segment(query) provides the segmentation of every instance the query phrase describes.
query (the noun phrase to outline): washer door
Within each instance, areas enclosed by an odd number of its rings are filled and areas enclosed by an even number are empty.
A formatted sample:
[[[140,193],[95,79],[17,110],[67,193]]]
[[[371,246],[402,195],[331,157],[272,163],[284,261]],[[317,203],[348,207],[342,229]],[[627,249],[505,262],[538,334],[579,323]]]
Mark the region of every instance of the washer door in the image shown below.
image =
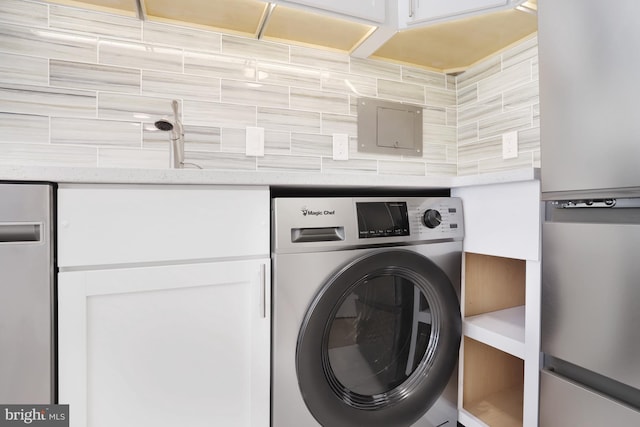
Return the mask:
[[[461,332],[460,308],[457,294],[445,273],[430,260],[414,252],[403,250],[387,250],[366,255],[350,263],[329,279],[314,299],[307,312],[298,337],[296,364],[299,386],[307,407],[320,424],[327,427],[350,426],[409,426],[419,419],[439,397],[447,384],[457,363]]]

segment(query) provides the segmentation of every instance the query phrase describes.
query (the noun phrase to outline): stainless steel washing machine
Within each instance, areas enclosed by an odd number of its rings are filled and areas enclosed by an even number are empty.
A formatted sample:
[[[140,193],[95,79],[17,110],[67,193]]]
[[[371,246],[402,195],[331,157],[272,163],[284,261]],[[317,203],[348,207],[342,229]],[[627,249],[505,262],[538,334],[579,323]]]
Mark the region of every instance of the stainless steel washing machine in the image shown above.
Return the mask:
[[[387,197],[274,198],[272,202],[273,242],[272,427],[412,426],[419,427],[455,427],[457,423],[457,362],[461,332],[459,297],[462,253],[463,219],[461,200],[455,198]]]

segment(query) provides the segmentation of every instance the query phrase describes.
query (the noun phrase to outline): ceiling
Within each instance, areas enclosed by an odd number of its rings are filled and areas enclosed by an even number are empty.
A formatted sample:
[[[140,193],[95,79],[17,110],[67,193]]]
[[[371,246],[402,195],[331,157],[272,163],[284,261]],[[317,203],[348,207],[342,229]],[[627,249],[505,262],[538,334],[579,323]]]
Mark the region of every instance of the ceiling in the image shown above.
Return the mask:
[[[296,8],[281,5],[271,8],[268,2],[259,0],[144,0],[139,3],[135,0],[52,0],[54,2],[142,17],[149,20],[184,24],[252,37],[318,47],[351,53],[376,30],[375,26]],[[489,56],[504,49],[537,31],[537,15],[528,12],[512,9],[398,31],[390,31],[369,57],[400,63],[413,65],[443,72],[459,72]],[[537,2],[529,0],[535,6]]]

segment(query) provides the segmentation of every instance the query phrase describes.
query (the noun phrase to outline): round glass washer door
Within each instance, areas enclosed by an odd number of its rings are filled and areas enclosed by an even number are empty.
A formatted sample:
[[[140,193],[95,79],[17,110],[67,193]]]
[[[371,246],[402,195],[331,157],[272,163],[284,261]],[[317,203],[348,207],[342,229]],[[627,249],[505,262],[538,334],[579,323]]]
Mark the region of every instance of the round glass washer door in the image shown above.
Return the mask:
[[[296,360],[298,382],[307,407],[322,426],[409,426],[419,419],[435,402],[446,386],[457,363],[461,332],[460,308],[457,295],[447,275],[428,258],[408,250],[387,250],[368,254],[350,263],[329,279],[310,305],[299,333]]]

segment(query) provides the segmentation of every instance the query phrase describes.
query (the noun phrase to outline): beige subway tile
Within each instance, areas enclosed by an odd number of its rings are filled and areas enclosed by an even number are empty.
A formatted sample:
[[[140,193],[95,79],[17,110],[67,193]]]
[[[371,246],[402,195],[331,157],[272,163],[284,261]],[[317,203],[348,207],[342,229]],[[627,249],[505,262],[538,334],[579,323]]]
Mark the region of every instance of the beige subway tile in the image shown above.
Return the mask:
[[[292,109],[299,110],[324,112],[338,114],[349,114],[349,99],[348,95],[331,92],[292,87],[290,90],[290,105]]]
[[[239,105],[223,103],[189,100],[185,100],[183,115],[185,123],[203,126],[210,126],[236,128],[240,128],[244,129],[248,126],[256,126],[256,106]]]
[[[221,48],[221,34],[217,32],[184,26],[148,21],[143,21],[143,29],[142,33],[143,41],[147,43],[165,45],[192,50],[198,50],[210,52],[219,52]]]
[[[153,169],[165,169],[170,167],[170,155],[168,150],[138,149],[112,148],[98,148],[98,167],[105,168],[130,168]]]
[[[1,143],[0,144],[0,165],[48,166],[83,167],[97,167],[97,149],[92,147],[68,146],[63,146],[48,144]]]
[[[33,27],[47,27],[48,23],[48,6],[44,3],[38,3],[22,0],[2,0],[0,3],[0,21],[8,23],[28,26]]]
[[[221,101],[227,103],[249,105],[264,107],[289,108],[289,88],[285,86],[275,85],[253,82],[246,82],[224,79],[221,84]]]
[[[110,120],[69,118],[53,117],[51,120],[51,144],[99,146],[118,146],[141,147],[142,143],[142,132],[141,123],[137,122],[116,121]]]
[[[375,160],[356,159],[340,160],[334,160],[329,157],[322,157],[322,173],[362,175],[374,175],[378,172],[377,167],[379,163]]]
[[[285,109],[258,107],[257,125],[269,130],[299,132],[304,133],[320,133],[320,129],[321,117],[320,113],[315,112],[301,111]]]
[[[1,24],[0,29],[0,50],[7,53],[45,58],[73,60],[74,61],[97,62],[97,45],[98,39],[94,36],[89,36],[78,33],[73,33],[41,28],[35,28],[6,24]]]
[[[265,154],[265,156],[257,158],[258,171],[269,171],[292,172],[321,172],[321,159],[317,157],[296,156],[270,155]]]
[[[114,40],[100,40],[99,45],[99,63],[104,64],[143,69],[176,72],[183,72],[183,55],[182,50],[158,45]]]
[[[141,40],[142,33],[141,29],[142,25],[140,20],[133,16],[122,16],[116,14],[64,6],[52,4],[50,5],[49,24],[51,28],[86,33],[97,36],[116,37],[122,39]]]
[[[5,84],[34,85],[47,86],[49,82],[49,62],[46,58],[42,58],[20,55],[0,53],[0,83]]]
[[[224,78],[247,81],[256,81],[256,61],[253,59],[237,57],[215,53],[206,52],[184,51],[184,72],[187,74],[200,75],[220,78]]]
[[[53,88],[41,86],[21,85],[5,85],[0,87],[0,103],[4,112],[9,112],[42,115],[51,115],[85,117],[95,117],[96,113],[96,97],[95,92],[60,88]]]
[[[0,142],[9,143],[36,143],[45,144],[49,142],[49,117],[41,115],[35,115],[0,112]]]
[[[128,68],[104,65],[57,60],[52,59],[49,66],[50,78],[50,84],[54,86],[101,91],[106,91],[132,93],[140,93],[140,70]]]
[[[222,37],[222,54],[246,58],[261,59],[271,61],[289,62],[289,46],[281,43],[268,42],[263,40],[256,40],[243,37],[228,35],[224,34]]]
[[[214,77],[194,75],[147,70],[142,70],[142,94],[150,96],[169,97],[184,99],[190,99],[216,102],[220,101],[220,79]]]

